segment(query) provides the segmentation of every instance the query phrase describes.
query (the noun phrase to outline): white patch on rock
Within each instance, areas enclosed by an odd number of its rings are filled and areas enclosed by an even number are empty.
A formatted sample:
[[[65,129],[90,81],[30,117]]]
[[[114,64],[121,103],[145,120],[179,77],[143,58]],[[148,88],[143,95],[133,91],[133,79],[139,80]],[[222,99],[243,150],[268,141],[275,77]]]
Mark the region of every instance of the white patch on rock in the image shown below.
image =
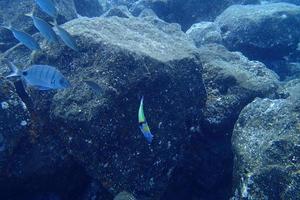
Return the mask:
[[[26,126],[27,125],[27,121],[26,120],[22,120],[20,124],[22,126]]]
[[[26,104],[22,101],[21,103],[23,110],[27,110],[27,108]]]
[[[4,101],[5,102],[1,102],[1,108],[4,109],[8,109],[9,108],[9,104],[8,103]]]

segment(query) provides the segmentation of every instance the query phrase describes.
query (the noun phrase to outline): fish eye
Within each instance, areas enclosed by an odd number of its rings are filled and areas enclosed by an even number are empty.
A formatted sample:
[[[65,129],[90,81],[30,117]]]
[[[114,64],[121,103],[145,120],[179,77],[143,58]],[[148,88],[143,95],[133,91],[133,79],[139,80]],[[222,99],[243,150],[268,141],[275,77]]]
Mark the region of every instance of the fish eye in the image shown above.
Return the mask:
[[[21,75],[26,76],[28,74],[27,71],[25,71],[21,73],[23,74]]]

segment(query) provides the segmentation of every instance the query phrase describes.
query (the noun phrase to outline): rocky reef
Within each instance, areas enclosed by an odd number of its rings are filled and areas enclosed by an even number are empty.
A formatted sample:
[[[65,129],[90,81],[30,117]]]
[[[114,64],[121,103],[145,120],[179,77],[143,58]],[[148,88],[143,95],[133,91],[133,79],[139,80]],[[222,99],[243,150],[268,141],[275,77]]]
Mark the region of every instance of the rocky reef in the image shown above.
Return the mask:
[[[233,132],[232,140],[235,157],[234,183],[236,189],[233,199],[277,199],[280,197],[284,199],[299,199],[299,158],[300,149],[299,140],[299,108],[297,103],[299,95],[291,93],[290,97],[286,99],[278,99],[274,100],[266,99],[256,99],[244,108],[240,115]],[[300,89],[298,84],[287,89],[294,92]]]
[[[75,51],[60,43],[47,43],[34,27],[30,19],[22,15],[32,10],[33,1],[12,0],[7,3],[0,2],[0,21],[3,26],[10,24],[31,34],[41,46],[41,50],[33,52],[18,44],[9,31],[0,28],[0,104],[0,199],[110,200],[123,198],[143,200],[196,199],[214,200],[219,199],[299,199],[299,154],[299,107],[300,75],[299,52],[300,32],[298,28],[300,21],[300,8],[295,0],[280,4],[275,1],[228,0],[216,1],[143,0],[136,1],[110,0],[100,2],[95,0],[55,1],[59,11],[58,22],[75,40],[79,50]],[[26,86],[19,80],[4,78],[9,70],[8,65],[9,61],[24,69],[33,64],[45,64],[54,66],[71,82],[71,87],[63,90],[41,91]],[[144,109],[148,124],[154,136],[152,143],[148,143],[139,129],[138,108],[142,97],[144,97]],[[94,81],[101,89],[101,93],[97,95],[85,80]],[[50,22],[51,18],[36,9],[35,14]]]

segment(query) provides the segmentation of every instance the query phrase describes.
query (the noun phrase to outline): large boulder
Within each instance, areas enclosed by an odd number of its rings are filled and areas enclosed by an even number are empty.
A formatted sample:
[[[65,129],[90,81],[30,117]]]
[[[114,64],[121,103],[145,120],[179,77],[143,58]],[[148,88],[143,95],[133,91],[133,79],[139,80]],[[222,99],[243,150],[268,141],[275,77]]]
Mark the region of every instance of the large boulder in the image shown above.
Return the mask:
[[[38,122],[34,115],[19,96],[13,84],[2,77],[0,77],[0,111],[0,183],[0,199],[12,199],[19,195],[17,191],[22,191],[21,188],[32,189],[38,185],[29,184],[36,178],[35,175],[38,174],[41,176],[48,172],[56,169],[55,165],[51,165],[51,164],[55,157],[60,159],[63,154],[58,155],[53,153],[56,149],[56,141],[51,137],[46,140],[42,143],[35,145],[36,141],[40,133],[37,127]],[[21,183],[27,183],[27,185],[22,186]]]
[[[188,141],[191,135],[189,124],[199,115],[206,99],[206,93],[202,81],[202,68],[195,46],[177,26],[165,24],[143,18],[120,18],[116,17],[104,18],[79,18],[66,23],[63,27],[70,32],[77,41],[81,52],[74,52],[66,47],[54,48],[48,48],[45,53],[35,57],[34,63],[45,63],[57,66],[71,80],[72,88],[55,94],[51,106],[51,120],[56,128],[68,151],[83,166],[90,176],[101,182],[103,186],[114,194],[125,190],[136,195],[140,199],[158,199],[167,188],[169,179],[173,176],[173,172],[179,161],[182,145]],[[145,99],[145,114],[154,136],[152,144],[148,144],[138,128],[137,113],[140,99],[143,95]],[[91,89],[81,81],[84,79],[90,79],[98,83],[104,89],[100,96],[95,95]]]
[[[160,18],[168,22],[179,23],[184,31],[188,29],[191,25],[197,22],[204,21],[211,21],[229,6],[235,4],[239,4],[258,3],[258,0],[211,0],[207,1],[191,0],[181,1],[183,0],[140,0],[131,5],[131,10],[134,15],[138,15],[140,12],[146,8],[149,8],[154,10]]]
[[[266,68],[265,64],[255,61],[250,61],[239,52],[231,52],[221,45],[214,44],[203,46],[199,49],[204,71],[203,76],[208,96],[205,109],[204,110],[204,124],[202,125],[213,132],[223,132],[232,128],[242,109],[256,97],[273,96],[278,88],[278,76],[272,71]]]
[[[215,21],[220,26],[221,32],[225,46],[231,50],[239,51],[243,53],[251,59],[267,60],[268,59],[281,58],[288,55],[292,52],[295,51],[300,40],[300,29],[294,28],[300,26],[300,7],[292,4],[284,3],[273,3],[275,4],[253,5],[234,5],[225,10]]]
[[[299,167],[300,154],[299,105],[299,95],[300,87],[299,80],[288,84],[287,89],[289,96],[287,99],[278,99],[274,100],[257,98],[252,103],[245,107],[241,113],[233,131],[232,142],[235,159],[234,160],[234,195],[233,200],[238,199],[286,199],[291,200],[296,199],[300,199],[300,191],[299,182],[300,178]]]
[[[201,46],[198,51],[203,67],[203,78],[207,94],[207,98],[206,105],[203,109],[203,117],[198,121],[190,123],[191,141],[187,147],[179,167],[176,168],[176,176],[172,178],[170,187],[164,199],[229,199],[232,187],[232,172],[233,158],[231,144],[231,136],[234,125],[239,115],[241,110],[257,96],[273,96],[278,86],[278,76],[259,62],[250,61],[240,53],[228,51],[223,45],[214,44]]]
[[[263,4],[268,3],[277,3],[284,2],[293,4],[298,5],[300,5],[300,0],[265,0],[260,2]]]
[[[13,153],[17,148],[20,142],[24,137],[29,136],[29,134],[31,119],[29,112],[25,104],[19,97],[17,94],[13,84],[9,82],[2,77],[0,77],[0,111],[1,109],[0,116],[0,177],[4,175],[6,176],[6,166],[13,156]]]

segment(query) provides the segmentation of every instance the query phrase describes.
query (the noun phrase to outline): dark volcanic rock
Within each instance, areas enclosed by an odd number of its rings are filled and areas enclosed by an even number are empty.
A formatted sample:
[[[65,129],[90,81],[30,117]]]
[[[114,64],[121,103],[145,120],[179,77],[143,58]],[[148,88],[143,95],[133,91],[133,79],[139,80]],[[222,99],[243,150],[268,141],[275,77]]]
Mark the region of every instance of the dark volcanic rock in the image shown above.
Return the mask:
[[[126,6],[120,6],[112,8],[103,14],[102,17],[110,17],[115,16],[123,18],[128,18],[133,17]]]
[[[76,8],[77,13],[82,16],[93,17],[99,16],[103,13],[103,9],[101,3],[100,5],[100,1],[96,0],[73,0]]]
[[[231,134],[235,123],[241,110],[257,96],[273,95],[278,87],[278,80],[276,74],[265,67],[262,63],[250,61],[240,53],[236,52],[230,52],[223,46],[215,44],[210,45],[203,45],[199,50],[199,54],[203,67],[203,78],[207,93],[207,99],[203,114],[203,121],[190,124],[190,130],[192,137],[191,141],[186,150],[180,165],[174,173],[179,174],[171,179],[171,185],[164,199],[205,199],[209,200],[222,199],[227,199],[231,196],[232,182],[232,173],[233,157],[231,147]]]
[[[225,10],[221,15],[217,17],[216,22],[220,26],[223,39],[225,46],[232,50],[240,51],[248,57],[252,59],[258,59],[262,60],[266,59],[281,58],[296,50],[298,43],[300,40],[300,29],[294,28],[300,26],[300,7],[292,4],[282,3],[273,3],[275,4],[255,5],[248,5],[244,6],[240,5],[234,5]]]
[[[151,17],[158,18],[158,17],[155,12],[151,9],[146,8],[146,9],[143,10],[139,15],[139,17]]]
[[[62,144],[58,139],[56,131],[48,127],[46,131],[38,127],[39,122],[36,117],[35,113],[31,113],[23,101],[19,97],[13,84],[2,77],[0,79],[0,104],[1,102],[0,113],[0,199],[22,199],[31,198],[37,194],[52,190],[67,195],[69,191],[61,192],[62,189],[70,190],[77,186],[86,184],[83,179],[89,180],[84,172],[77,171],[78,176],[72,175],[78,184],[69,185],[67,189],[66,185],[70,183],[70,172],[74,172],[74,162],[71,162]]]
[[[0,77],[0,111],[1,109],[0,116],[0,176],[6,173],[5,168],[7,164],[12,158],[12,154],[17,148],[21,139],[27,135],[29,131],[29,125],[31,121],[29,112],[26,106],[22,100],[18,96],[12,83],[7,81],[2,77]]]
[[[120,18],[116,17],[102,18],[81,18],[68,23],[63,26],[76,38],[81,51],[77,52],[65,48],[48,49],[46,55],[37,56],[35,62],[39,63],[47,61],[48,64],[54,64],[69,73],[65,73],[73,85],[72,89],[58,92],[54,97],[52,105],[52,120],[56,126],[62,128],[60,135],[69,151],[85,168],[88,173],[94,178],[100,180],[103,186],[115,194],[123,190],[133,193],[140,199],[158,199],[166,189],[172,173],[178,162],[178,157],[181,152],[181,148],[190,138],[189,124],[199,115],[206,99],[206,95],[202,81],[202,67],[197,56],[197,48],[187,39],[185,34],[177,29],[162,25],[158,26],[145,18]],[[137,113],[141,96],[145,96],[145,113],[154,136],[153,144],[148,144],[138,128]],[[84,78],[92,79],[103,87],[103,94],[96,96],[81,80]]]
[[[199,23],[193,24],[186,32],[187,35],[194,41],[196,46],[199,47],[202,45],[212,43],[221,43],[222,41],[221,31],[220,29],[215,23],[211,22],[201,22]]]
[[[182,26],[183,30],[187,30],[191,25],[197,22],[204,21],[209,21],[214,20],[216,16],[217,16],[224,10],[229,6],[235,4],[239,4],[258,3],[258,0],[215,0],[206,1],[194,0],[184,0],[186,1],[178,0],[139,0],[132,5],[130,9],[134,15],[139,15],[140,12],[146,8],[153,9],[156,14],[162,19],[168,22],[173,22],[178,23]]]
[[[299,168],[300,155],[299,102],[299,97],[300,85],[298,81],[288,85],[288,89],[290,96],[286,99],[280,99],[274,100],[257,98],[250,104],[243,109],[235,126],[233,134],[232,141],[235,158],[234,165],[234,195],[233,200],[245,198],[246,199],[300,199],[300,192],[299,181],[300,177]]]
[[[262,3],[277,3],[284,2],[293,4],[298,5],[300,5],[300,0],[264,0],[266,1],[262,1]]]
[[[210,131],[215,132],[227,130],[232,128],[241,110],[256,97],[262,97],[274,94],[278,86],[278,78],[276,74],[270,70],[266,68],[264,64],[254,61],[250,61],[240,53],[236,52],[230,52],[224,47],[220,45],[206,45],[199,49],[204,71],[203,76],[208,96],[204,113],[204,125],[209,128]]]

